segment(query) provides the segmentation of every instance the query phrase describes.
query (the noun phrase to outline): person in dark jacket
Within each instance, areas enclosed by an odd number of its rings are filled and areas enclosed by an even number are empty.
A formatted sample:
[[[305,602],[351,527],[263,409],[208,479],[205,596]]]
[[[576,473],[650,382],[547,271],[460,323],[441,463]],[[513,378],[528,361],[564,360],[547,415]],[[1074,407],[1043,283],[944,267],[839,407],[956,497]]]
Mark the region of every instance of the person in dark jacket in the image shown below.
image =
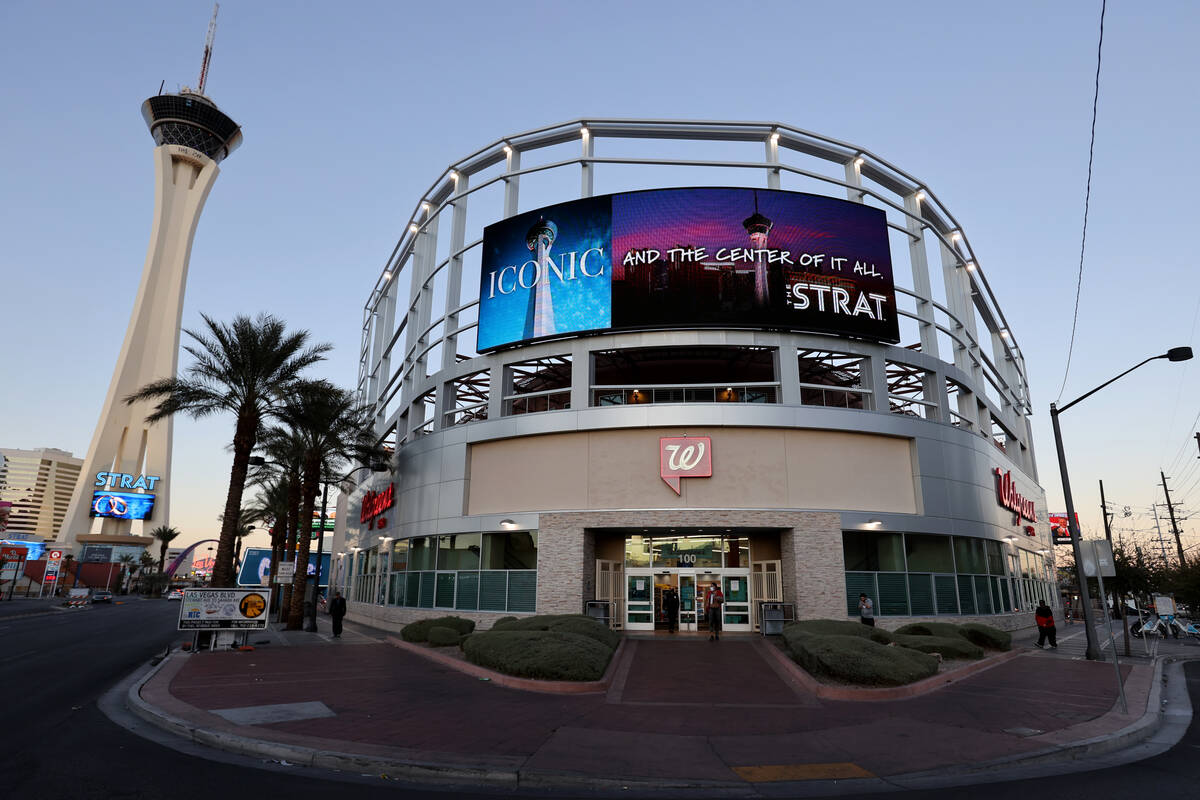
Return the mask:
[[[1043,601],[1035,610],[1035,619],[1038,628],[1039,636],[1036,646],[1042,648],[1048,639],[1051,648],[1057,649],[1056,634],[1056,629],[1053,617],[1052,611],[1048,605]]]
[[[678,615],[680,604],[680,599],[678,593],[673,587],[664,591],[662,599],[663,612],[666,617],[668,632],[672,634],[676,632],[678,623]]]
[[[332,629],[334,638],[340,638],[343,629],[342,622],[346,612],[347,606],[346,601],[338,591],[330,604],[329,610],[332,620]]]

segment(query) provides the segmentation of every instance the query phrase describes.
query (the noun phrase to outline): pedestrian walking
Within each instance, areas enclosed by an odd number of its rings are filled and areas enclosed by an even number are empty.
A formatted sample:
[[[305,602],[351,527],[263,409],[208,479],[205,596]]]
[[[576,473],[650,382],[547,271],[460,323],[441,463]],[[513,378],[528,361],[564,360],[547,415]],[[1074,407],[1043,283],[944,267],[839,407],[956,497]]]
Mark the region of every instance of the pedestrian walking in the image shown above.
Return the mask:
[[[678,624],[678,613],[680,605],[680,600],[677,592],[673,587],[664,591],[662,603],[669,633],[675,634]]]
[[[858,605],[860,616],[860,621],[865,625],[873,627],[875,626],[873,601],[864,593],[861,592]]]
[[[329,612],[332,619],[332,629],[334,638],[340,638],[343,628],[342,624],[347,608],[346,600],[343,598],[341,593],[337,592],[329,607]]]
[[[705,596],[705,606],[710,636],[710,641],[719,641],[722,623],[722,611],[725,599],[718,582],[713,581]]]
[[[1035,620],[1038,628],[1039,636],[1035,646],[1042,648],[1048,639],[1051,648],[1057,649],[1056,634],[1056,629],[1051,608],[1043,601],[1035,610]]]

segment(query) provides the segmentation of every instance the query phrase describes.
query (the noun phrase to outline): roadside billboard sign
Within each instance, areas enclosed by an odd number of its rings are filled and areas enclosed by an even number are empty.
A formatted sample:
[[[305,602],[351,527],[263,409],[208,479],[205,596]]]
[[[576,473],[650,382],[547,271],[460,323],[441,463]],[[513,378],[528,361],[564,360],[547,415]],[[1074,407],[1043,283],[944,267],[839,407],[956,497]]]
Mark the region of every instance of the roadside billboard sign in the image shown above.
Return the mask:
[[[188,588],[184,590],[178,626],[178,630],[240,630],[267,629],[270,589],[243,590],[239,589]]]
[[[270,575],[271,561],[271,548],[245,548],[237,579],[237,584],[244,587],[260,585],[265,586]],[[318,582],[320,586],[328,585],[331,556],[329,552],[323,552],[321,559],[321,568]],[[316,552],[310,552],[307,574],[311,577],[316,571]]]

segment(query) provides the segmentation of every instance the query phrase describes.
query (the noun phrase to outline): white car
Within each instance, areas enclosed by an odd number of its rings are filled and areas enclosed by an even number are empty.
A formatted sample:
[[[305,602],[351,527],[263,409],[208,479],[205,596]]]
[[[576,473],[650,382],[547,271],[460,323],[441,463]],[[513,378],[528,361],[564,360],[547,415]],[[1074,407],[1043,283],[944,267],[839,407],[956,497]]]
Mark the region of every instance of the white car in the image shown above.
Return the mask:
[[[173,589],[166,595],[166,599],[171,600],[177,600],[181,601],[183,599],[184,593],[183,589]]]

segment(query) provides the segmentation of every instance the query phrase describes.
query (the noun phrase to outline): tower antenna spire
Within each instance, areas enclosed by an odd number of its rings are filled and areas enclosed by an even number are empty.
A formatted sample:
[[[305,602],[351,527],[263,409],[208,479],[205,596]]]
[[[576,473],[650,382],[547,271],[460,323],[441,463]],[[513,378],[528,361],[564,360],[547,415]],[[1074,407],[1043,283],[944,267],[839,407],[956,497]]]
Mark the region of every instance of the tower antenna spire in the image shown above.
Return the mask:
[[[197,91],[200,94],[204,94],[206,85],[208,69],[210,64],[215,36],[219,3],[214,3],[214,11],[208,28]]]

